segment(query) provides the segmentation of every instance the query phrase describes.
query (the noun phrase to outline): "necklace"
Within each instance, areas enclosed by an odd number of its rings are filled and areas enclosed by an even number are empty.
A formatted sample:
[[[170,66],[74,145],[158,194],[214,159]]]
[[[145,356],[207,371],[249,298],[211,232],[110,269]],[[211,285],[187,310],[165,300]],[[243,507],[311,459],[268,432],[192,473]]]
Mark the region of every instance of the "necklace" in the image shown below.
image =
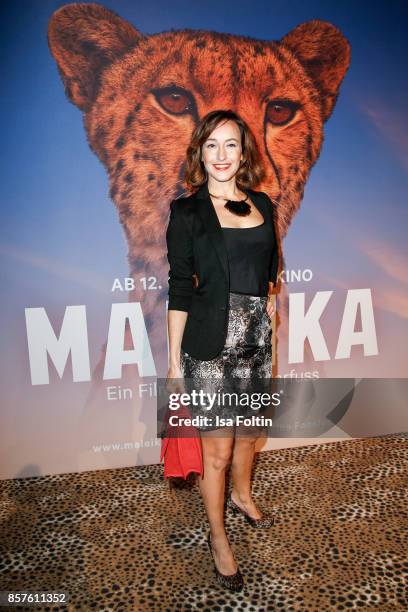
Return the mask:
[[[227,201],[224,205],[225,208],[234,214],[240,216],[246,216],[250,214],[251,208],[249,204],[245,201],[248,199],[248,193],[244,200],[236,201],[227,199],[222,196],[217,196],[210,193],[209,194],[211,197],[222,199]]]

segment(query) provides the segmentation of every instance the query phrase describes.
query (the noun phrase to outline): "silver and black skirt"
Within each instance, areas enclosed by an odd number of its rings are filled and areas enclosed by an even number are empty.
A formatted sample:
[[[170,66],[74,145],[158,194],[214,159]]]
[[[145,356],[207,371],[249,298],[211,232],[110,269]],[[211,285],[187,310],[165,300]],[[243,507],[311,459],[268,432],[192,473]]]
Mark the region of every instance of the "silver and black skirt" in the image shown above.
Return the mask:
[[[255,296],[229,292],[229,305],[228,328],[224,347],[218,356],[210,360],[201,360],[193,357],[181,348],[181,369],[188,388],[201,389],[207,393],[228,395],[239,395],[239,402],[215,401],[211,407],[202,404],[198,407],[192,409],[193,415],[207,416],[196,428],[203,432],[217,430],[231,425],[233,419],[235,430],[243,418],[249,418],[262,413],[261,409],[243,405],[242,398],[251,393],[258,393],[268,388],[272,377],[272,331],[270,318],[266,310],[267,296]],[[261,425],[256,425],[255,430],[263,429]],[[246,426],[243,428],[249,433],[251,429]],[[236,421],[238,414],[241,418]]]

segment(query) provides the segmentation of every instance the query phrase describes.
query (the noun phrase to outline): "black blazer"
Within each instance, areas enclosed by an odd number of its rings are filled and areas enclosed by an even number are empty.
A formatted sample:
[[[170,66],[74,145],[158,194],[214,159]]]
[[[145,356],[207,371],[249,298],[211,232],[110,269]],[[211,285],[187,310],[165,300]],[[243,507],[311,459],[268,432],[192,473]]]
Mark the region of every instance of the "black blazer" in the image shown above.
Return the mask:
[[[168,294],[169,298],[168,310],[188,311],[188,315],[181,345],[184,351],[196,358],[203,360],[214,359],[221,351],[224,346],[228,329],[229,291],[229,273],[228,256],[220,223],[208,191],[207,182],[192,195],[173,200],[170,205],[170,217],[166,233],[167,255],[170,267],[168,280],[169,286]],[[271,223],[274,231],[275,240],[272,257],[269,263],[269,279],[276,285],[279,259],[274,220],[273,203],[265,193],[247,189],[252,201],[261,213],[267,223]],[[194,273],[198,278],[198,284],[194,287],[193,278]],[[269,286],[265,286],[263,294],[267,295]]]

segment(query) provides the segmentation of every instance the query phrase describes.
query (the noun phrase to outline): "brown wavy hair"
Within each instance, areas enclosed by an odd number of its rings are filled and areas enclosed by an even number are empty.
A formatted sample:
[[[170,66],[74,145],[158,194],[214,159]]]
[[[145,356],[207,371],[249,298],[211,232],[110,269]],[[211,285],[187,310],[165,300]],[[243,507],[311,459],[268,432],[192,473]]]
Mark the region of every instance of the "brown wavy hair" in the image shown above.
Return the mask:
[[[264,170],[255,138],[247,124],[241,117],[231,110],[215,110],[206,114],[195,128],[192,134],[190,143],[187,149],[186,156],[187,156],[184,175],[187,188],[191,190],[198,188],[207,181],[207,173],[204,165],[201,159],[201,150],[202,146],[215,128],[220,124],[227,120],[232,120],[237,124],[240,130],[243,159],[240,167],[235,176],[237,185],[239,189],[253,188],[257,186],[264,176]]]

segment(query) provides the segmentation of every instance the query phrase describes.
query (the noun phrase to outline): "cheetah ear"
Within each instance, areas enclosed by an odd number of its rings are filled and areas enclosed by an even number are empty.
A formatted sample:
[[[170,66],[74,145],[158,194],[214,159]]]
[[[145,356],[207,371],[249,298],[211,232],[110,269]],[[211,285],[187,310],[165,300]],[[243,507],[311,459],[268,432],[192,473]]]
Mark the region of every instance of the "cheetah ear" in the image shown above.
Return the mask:
[[[51,53],[56,61],[59,72],[64,84],[67,97],[83,111],[87,111],[91,106],[97,94],[101,79],[101,74],[104,69],[137,44],[143,36],[133,26],[111,11],[97,4],[87,4],[75,3],[66,5],[55,11],[49,21],[48,30],[48,43]]]
[[[280,41],[295,55],[320,91],[320,95],[324,122],[330,117],[337,99],[339,88],[350,63],[350,46],[347,40],[339,30],[330,23],[319,20],[313,20],[299,25],[285,36]]]

